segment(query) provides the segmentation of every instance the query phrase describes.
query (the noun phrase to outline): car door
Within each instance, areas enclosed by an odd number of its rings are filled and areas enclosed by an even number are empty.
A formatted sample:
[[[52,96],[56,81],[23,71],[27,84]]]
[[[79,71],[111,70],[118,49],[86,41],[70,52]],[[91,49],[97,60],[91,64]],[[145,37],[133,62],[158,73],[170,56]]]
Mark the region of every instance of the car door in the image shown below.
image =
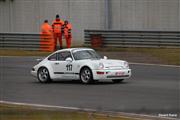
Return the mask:
[[[57,60],[54,64],[53,68],[54,70],[54,74],[55,74],[61,78],[64,79],[74,79],[73,65],[73,61],[68,61],[66,61],[67,58],[71,58],[71,60],[72,60],[72,57],[70,51],[60,51],[62,52],[58,52],[57,55]]]
[[[54,75],[53,74],[53,79],[61,79],[63,77],[62,74],[58,74],[58,70],[57,69],[60,63],[61,64],[62,64],[61,61],[58,60],[58,56],[57,53],[55,53],[49,57],[48,60],[52,69],[52,71]]]

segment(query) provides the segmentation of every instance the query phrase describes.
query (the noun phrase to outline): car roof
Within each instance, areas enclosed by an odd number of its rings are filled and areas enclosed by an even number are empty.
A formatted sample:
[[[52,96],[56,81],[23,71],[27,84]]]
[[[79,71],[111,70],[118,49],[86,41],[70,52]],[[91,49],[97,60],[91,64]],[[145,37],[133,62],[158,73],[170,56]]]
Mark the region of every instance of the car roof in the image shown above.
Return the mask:
[[[55,52],[66,51],[70,51],[83,50],[94,50],[91,48],[68,48],[64,49],[58,50]]]

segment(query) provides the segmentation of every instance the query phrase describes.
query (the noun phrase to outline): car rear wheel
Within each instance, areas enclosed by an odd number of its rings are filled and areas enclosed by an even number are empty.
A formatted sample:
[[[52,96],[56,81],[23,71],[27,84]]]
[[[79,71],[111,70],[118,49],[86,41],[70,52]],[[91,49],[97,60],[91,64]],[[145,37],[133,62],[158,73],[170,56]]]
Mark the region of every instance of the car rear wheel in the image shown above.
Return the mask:
[[[44,83],[46,83],[51,82],[48,69],[44,67],[42,69],[41,67],[38,71],[38,78],[39,82]]]
[[[125,79],[113,79],[112,81],[115,83],[119,83],[123,81]]]
[[[93,76],[91,70],[87,67],[86,67],[82,69],[80,73],[80,78],[82,82],[86,84],[94,82],[93,81]]]

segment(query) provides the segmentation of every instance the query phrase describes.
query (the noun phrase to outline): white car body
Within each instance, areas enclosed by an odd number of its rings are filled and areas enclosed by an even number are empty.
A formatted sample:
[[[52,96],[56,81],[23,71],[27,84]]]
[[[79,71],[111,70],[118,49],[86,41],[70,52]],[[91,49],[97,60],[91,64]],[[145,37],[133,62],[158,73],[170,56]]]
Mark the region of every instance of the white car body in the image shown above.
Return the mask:
[[[32,68],[31,73],[33,76],[37,77],[40,81],[41,82],[48,82],[45,80],[40,80],[41,76],[45,78],[47,74],[43,74],[43,72],[38,74],[38,72],[41,68],[45,68],[48,72],[49,79],[53,80],[58,79],[67,80],[65,79],[76,80],[80,80],[85,83],[89,83],[90,81],[84,81],[82,80],[83,76],[85,79],[89,77],[85,75],[87,71],[84,71],[84,75],[81,71],[85,67],[89,69],[90,71],[91,82],[94,80],[123,80],[129,78],[131,75],[131,70],[127,62],[122,60],[118,60],[108,59],[105,57],[100,59],[98,56],[96,56],[96,52],[92,49],[88,48],[71,48],[69,49],[65,49],[59,50],[53,53],[44,59]],[[89,58],[86,59],[86,55],[88,57],[89,54],[98,58],[97,59],[91,58],[93,59]],[[60,59],[64,57],[65,54],[66,58],[62,59]],[[82,57],[84,59],[78,59]],[[82,73],[82,77],[81,76]]]

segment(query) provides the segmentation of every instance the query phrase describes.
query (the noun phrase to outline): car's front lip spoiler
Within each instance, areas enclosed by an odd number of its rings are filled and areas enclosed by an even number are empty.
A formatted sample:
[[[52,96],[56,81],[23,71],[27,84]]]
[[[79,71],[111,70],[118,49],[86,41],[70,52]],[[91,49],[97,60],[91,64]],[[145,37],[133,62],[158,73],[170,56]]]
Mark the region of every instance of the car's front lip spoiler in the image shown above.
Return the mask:
[[[37,77],[37,72],[34,70],[35,71],[31,70],[31,75],[35,77]]]
[[[116,76],[110,75],[112,76],[107,76],[107,78],[113,78],[126,77],[130,77],[130,75],[128,75]]]

